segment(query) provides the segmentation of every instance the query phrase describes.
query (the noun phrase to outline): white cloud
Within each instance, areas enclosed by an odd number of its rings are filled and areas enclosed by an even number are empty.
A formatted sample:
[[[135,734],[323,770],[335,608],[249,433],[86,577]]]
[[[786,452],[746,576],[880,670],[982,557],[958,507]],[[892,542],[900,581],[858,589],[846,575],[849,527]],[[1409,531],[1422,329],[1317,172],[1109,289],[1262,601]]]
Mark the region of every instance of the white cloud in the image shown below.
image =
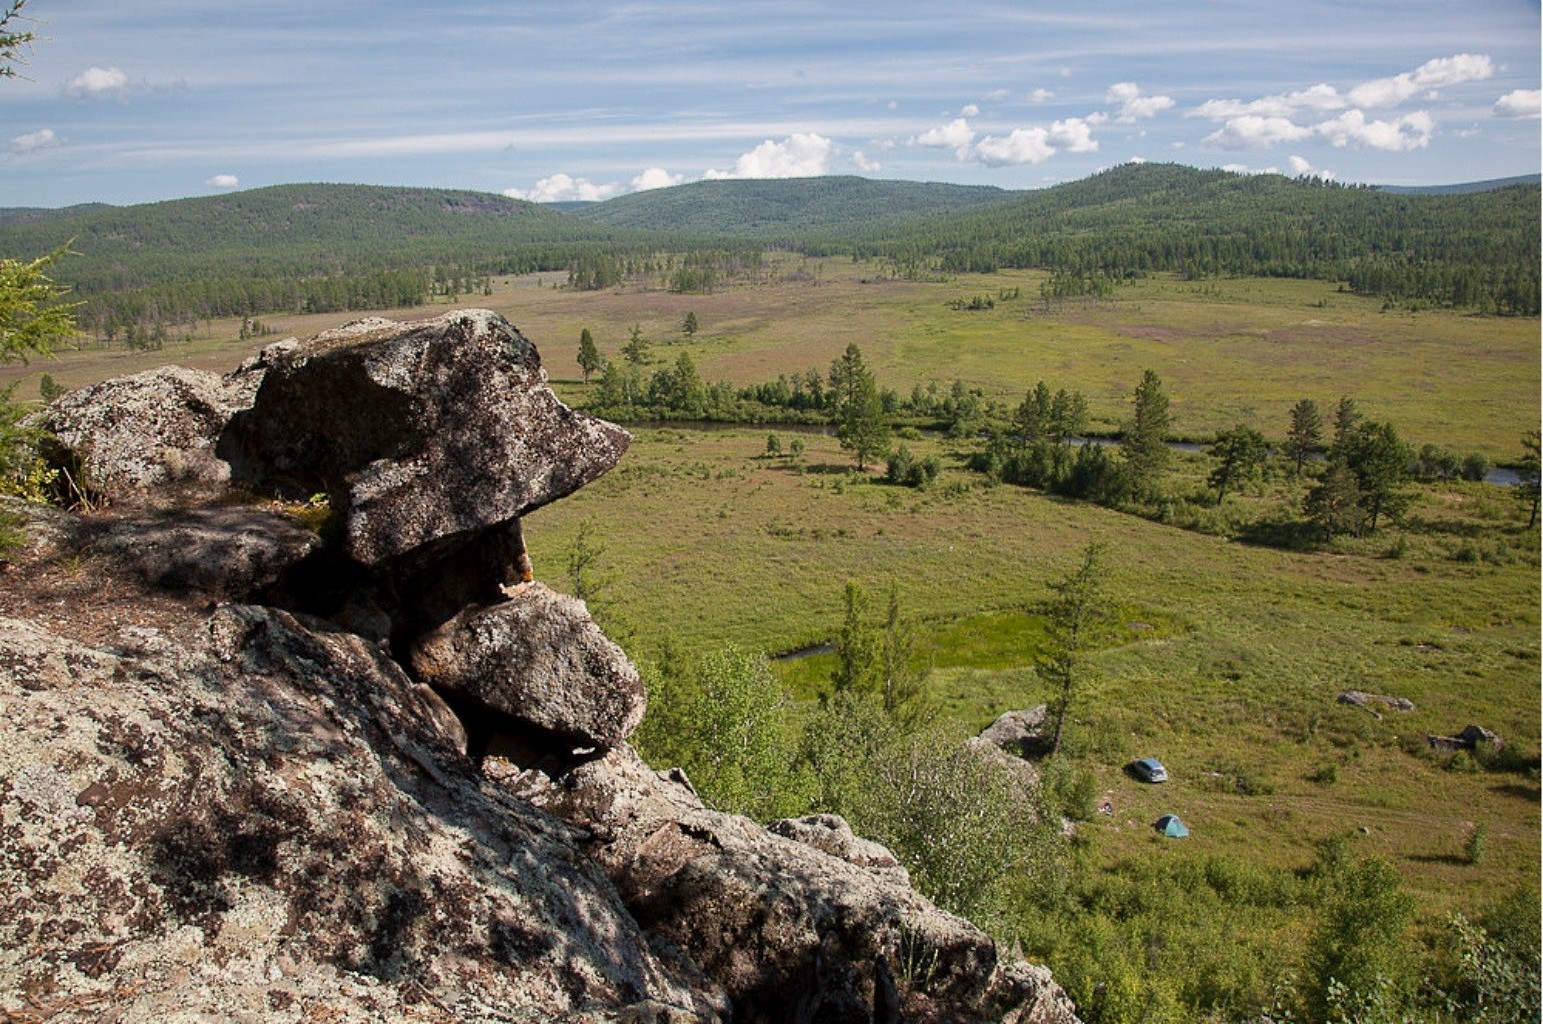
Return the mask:
[[[622,191],[616,183],[597,185],[584,178],[576,178],[560,172],[538,181],[532,189],[524,190],[513,188],[503,190],[504,196],[540,203],[566,201],[598,201],[610,198]]]
[[[1285,94],[1277,94],[1246,102],[1235,99],[1213,100],[1207,101],[1191,112],[1191,116],[1198,116],[1216,120],[1227,120],[1243,116],[1278,117],[1288,118],[1301,111],[1325,111],[1343,109],[1345,101],[1333,86],[1321,83],[1302,90]]]
[[[862,151],[858,150],[852,152],[852,162],[857,169],[865,173],[877,173],[883,169],[882,163],[869,159]]]
[[[1273,166],[1262,168],[1251,168],[1246,165],[1234,163],[1223,165],[1221,169],[1232,173],[1246,175],[1273,174],[1279,173],[1278,168]]]
[[[1284,117],[1267,117],[1256,115],[1244,115],[1228,120],[1223,128],[1206,137],[1205,142],[1226,149],[1267,148],[1281,142],[1294,142],[1309,138],[1313,133],[1313,129],[1301,126]]]
[[[1432,59],[1413,71],[1386,78],[1365,82],[1349,90],[1348,99],[1352,106],[1374,108],[1395,106],[1420,93],[1448,86],[1486,79],[1493,75],[1494,69],[1491,59],[1487,55],[1459,54],[1451,57]]]
[[[684,183],[684,175],[672,174],[662,167],[649,167],[631,180],[630,186],[633,191],[643,191],[674,186]]]
[[[1297,177],[1312,177],[1331,182],[1335,177],[1335,172],[1321,169],[1314,168],[1308,160],[1298,155],[1293,155],[1288,158],[1288,165],[1292,174]]]
[[[11,152],[19,154],[33,152],[59,146],[65,141],[51,129],[44,128],[38,131],[14,137],[10,141]]]
[[[979,116],[980,108],[974,104],[968,104],[960,110],[961,116],[966,118]]]
[[[985,137],[964,155],[971,154],[984,165],[994,167],[1044,163],[1057,152],[1049,142],[1047,129],[1036,127],[1027,129],[1016,129],[1006,137]]]
[[[1518,89],[1504,95],[1494,105],[1494,114],[1499,117],[1512,118],[1537,118],[1543,115],[1543,90],[1530,90]]]
[[[121,93],[129,88],[129,79],[126,73],[115,67],[105,69],[93,66],[69,81],[65,87],[66,94],[76,98],[91,99]]]
[[[1056,94],[1053,90],[1042,88],[1037,88],[1029,94],[1028,99],[1031,103],[1038,104],[1046,102],[1054,98]]]
[[[233,189],[239,187],[239,180],[237,176],[229,174],[216,174],[205,181],[205,185],[209,187],[221,189]]]
[[[1091,137],[1091,129],[1099,121],[1096,117],[1056,120],[1049,128],[1035,127],[1015,130],[1005,137],[990,136],[983,138],[966,152],[961,158],[971,157],[988,167],[1013,166],[1043,163],[1059,152],[1097,152],[1099,143]]]
[[[1351,147],[1396,152],[1427,147],[1434,130],[1434,121],[1427,112],[1417,111],[1392,121],[1369,121],[1361,110],[1349,110],[1337,118],[1317,124],[1314,130],[1338,148]]]
[[[910,139],[912,145],[931,148],[953,148],[961,160],[967,159],[970,147],[977,134],[964,118],[958,118],[947,125],[931,129]]]
[[[1138,85],[1133,82],[1122,82],[1111,86],[1105,95],[1105,102],[1120,107],[1114,118],[1118,123],[1132,123],[1136,121],[1153,117],[1162,111],[1174,106],[1175,102],[1171,97],[1159,95],[1143,95]]]
[[[1009,90],[1003,88],[999,88],[986,93],[984,98],[993,102],[1000,102],[1009,98],[1010,94]]]
[[[754,149],[741,155],[732,171],[708,170],[704,176],[710,179],[721,178],[790,178],[819,176],[828,173],[833,147],[832,141],[816,133],[794,133],[781,142],[766,140]]]

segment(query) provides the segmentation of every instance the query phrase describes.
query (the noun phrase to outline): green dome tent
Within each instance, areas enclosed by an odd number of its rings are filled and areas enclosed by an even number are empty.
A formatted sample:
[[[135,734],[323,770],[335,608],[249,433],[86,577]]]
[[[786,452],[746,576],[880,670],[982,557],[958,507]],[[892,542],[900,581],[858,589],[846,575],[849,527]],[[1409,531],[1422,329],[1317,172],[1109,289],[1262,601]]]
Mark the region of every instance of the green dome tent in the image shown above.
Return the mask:
[[[1189,831],[1182,821],[1174,814],[1165,814],[1157,820],[1154,827],[1160,833],[1173,838],[1181,838],[1188,837]]]

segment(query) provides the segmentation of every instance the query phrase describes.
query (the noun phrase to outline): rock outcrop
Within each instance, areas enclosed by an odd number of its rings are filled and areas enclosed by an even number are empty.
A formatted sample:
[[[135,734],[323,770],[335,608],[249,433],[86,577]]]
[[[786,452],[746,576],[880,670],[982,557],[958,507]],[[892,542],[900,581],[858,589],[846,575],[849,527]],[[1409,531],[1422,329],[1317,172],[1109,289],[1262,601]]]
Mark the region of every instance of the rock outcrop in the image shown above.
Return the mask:
[[[0,1015],[54,1020],[855,1021],[1076,1021],[1074,1010],[1044,970],[1003,955],[982,932],[916,895],[893,856],[828,815],[762,826],[706,807],[680,772],[653,772],[625,742],[646,706],[638,673],[577,602],[532,580],[518,519],[610,469],[627,447],[626,431],[564,407],[546,387],[534,346],[495,314],[471,310],[408,325],[370,319],[305,343],[285,342],[223,379],[166,370],[68,396],[48,412],[64,457],[81,466],[113,509],[80,519],[37,513],[43,536],[10,570],[0,601]],[[312,499],[324,495],[319,530],[267,497]]]

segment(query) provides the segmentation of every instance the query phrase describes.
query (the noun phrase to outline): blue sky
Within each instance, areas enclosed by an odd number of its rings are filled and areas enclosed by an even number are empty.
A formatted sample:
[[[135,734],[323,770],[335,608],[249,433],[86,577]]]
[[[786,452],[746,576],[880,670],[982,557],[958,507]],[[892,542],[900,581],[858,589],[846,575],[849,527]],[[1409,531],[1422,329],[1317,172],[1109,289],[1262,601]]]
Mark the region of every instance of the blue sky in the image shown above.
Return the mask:
[[[709,177],[787,177],[834,173],[1037,189],[1135,159],[1329,176],[1341,181],[1422,186],[1540,172],[1540,21],[1538,0],[1334,0],[1099,0],[1092,2],[745,0],[531,3],[472,0],[409,3],[383,0],[29,0],[25,10],[39,36],[17,78],[0,80],[0,207],[144,202],[304,180],[469,188],[536,199],[597,198]]]

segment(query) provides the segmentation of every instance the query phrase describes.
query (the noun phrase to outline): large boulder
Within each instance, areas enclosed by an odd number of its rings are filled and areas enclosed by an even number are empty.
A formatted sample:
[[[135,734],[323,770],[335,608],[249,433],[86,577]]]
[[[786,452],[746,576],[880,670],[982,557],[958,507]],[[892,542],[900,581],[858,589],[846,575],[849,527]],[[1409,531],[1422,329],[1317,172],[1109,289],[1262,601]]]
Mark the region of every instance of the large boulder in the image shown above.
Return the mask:
[[[583,602],[533,582],[511,587],[509,599],[493,606],[468,608],[417,641],[409,656],[415,677],[470,704],[501,713],[534,730],[566,740],[570,747],[609,748],[624,740],[643,718],[646,697],[640,675],[621,649],[607,638],[592,620]]]
[[[968,922],[942,911],[908,887],[892,856],[873,844],[855,841],[839,819],[802,819],[767,830],[742,817],[706,808],[682,774],[654,772],[625,744],[584,763],[526,770],[488,768],[514,793],[577,827],[587,854],[609,874],[639,924],[678,947],[730,994],[736,1022],[799,1020],[866,1023],[876,1019],[1076,1023],[1075,1009],[1045,969],[1001,954],[990,938]]]
[[[0,1017],[62,1021],[242,1020],[256,1022],[423,1020],[715,1021],[727,1008],[719,990],[674,954],[656,950],[602,872],[580,853],[573,830],[484,780],[460,752],[460,725],[430,690],[410,680],[374,643],[279,612],[248,606],[224,606],[203,626],[178,635],[138,627],[97,648],[69,641],[18,620],[0,620],[0,908]]]
[[[485,310],[466,310],[407,324],[372,317],[323,334],[277,357],[267,370],[252,407],[233,418],[218,447],[239,482],[298,498],[325,491],[345,514],[343,544],[348,555],[366,565],[376,565],[433,544],[450,542],[511,520],[575,490],[615,465],[631,440],[621,428],[568,408],[550,391],[535,346],[500,316]]]
[[[118,504],[166,504],[219,491],[230,482],[230,467],[215,451],[219,439],[234,412],[252,399],[251,373],[232,380],[202,371],[180,367],[164,367],[102,382],[61,396],[43,413],[39,422],[58,439],[50,459],[69,473],[74,486],[95,500]]]
[[[91,547],[95,553],[113,558],[121,567],[149,585],[181,592],[194,592],[226,599],[244,599],[275,582],[290,568],[322,545],[318,534],[286,514],[254,507],[227,506],[128,516],[104,525]]]

